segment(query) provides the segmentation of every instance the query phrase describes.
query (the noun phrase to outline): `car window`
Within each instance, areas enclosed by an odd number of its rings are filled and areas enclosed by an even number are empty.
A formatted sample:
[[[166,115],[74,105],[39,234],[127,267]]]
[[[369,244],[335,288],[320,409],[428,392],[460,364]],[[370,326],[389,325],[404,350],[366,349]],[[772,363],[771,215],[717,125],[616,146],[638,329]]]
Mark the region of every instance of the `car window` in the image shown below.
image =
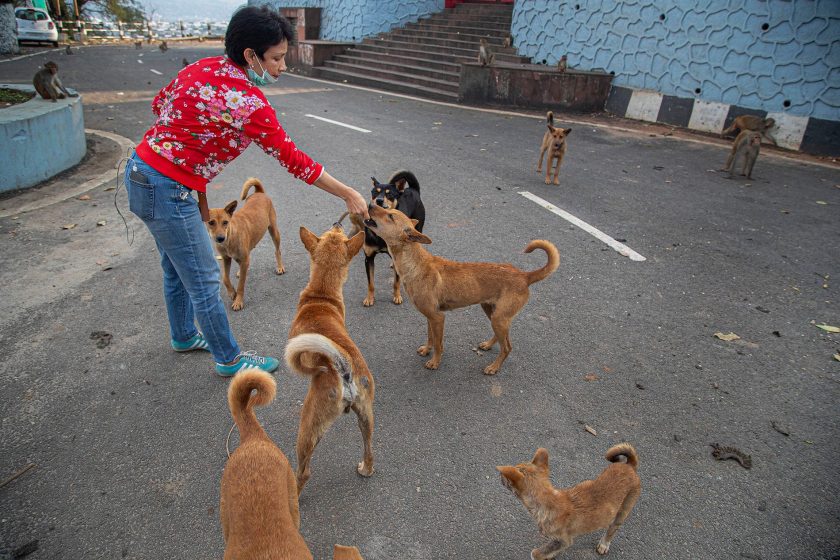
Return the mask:
[[[47,15],[42,12],[35,12],[36,20],[37,21],[44,21],[48,20]]]

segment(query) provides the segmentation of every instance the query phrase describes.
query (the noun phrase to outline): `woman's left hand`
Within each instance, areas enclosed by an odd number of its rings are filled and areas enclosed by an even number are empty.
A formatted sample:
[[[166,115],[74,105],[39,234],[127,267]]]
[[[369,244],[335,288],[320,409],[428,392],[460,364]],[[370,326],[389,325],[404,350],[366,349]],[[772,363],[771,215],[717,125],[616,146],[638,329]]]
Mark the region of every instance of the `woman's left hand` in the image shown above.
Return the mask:
[[[349,212],[353,214],[361,215],[365,219],[369,219],[369,214],[367,208],[368,204],[364,197],[354,189],[350,188],[348,194],[347,198],[344,198]]]

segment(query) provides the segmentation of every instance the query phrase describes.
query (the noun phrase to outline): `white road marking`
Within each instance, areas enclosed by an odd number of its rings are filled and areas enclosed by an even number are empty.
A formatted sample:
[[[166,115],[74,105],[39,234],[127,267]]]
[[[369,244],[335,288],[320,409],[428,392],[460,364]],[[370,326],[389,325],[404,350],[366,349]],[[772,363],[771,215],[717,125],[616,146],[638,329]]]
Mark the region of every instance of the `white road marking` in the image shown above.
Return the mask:
[[[162,75],[162,73],[154,69],[150,69],[151,72],[156,74],[158,75]]]
[[[625,245],[617,241],[596,228],[592,226],[572,215],[527,191],[521,191],[518,193],[529,199],[573,224],[594,236],[619,253],[635,261],[645,261],[646,258]]]
[[[306,114],[305,116],[326,122],[344,127],[364,133],[368,133],[372,131],[365,129],[361,128],[351,125],[328,119],[310,114]]]

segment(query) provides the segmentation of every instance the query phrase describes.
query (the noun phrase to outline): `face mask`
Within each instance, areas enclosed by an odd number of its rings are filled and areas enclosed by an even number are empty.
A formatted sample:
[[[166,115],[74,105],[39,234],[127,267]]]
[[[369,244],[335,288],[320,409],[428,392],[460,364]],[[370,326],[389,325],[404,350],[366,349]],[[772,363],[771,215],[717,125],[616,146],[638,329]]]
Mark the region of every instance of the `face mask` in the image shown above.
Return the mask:
[[[259,61],[259,58],[257,58],[258,65],[259,65],[263,75],[259,76],[257,75],[252,68],[248,68],[247,74],[249,78],[254,84],[259,86],[263,86],[277,82],[277,78],[271,76],[268,72],[264,70]]]

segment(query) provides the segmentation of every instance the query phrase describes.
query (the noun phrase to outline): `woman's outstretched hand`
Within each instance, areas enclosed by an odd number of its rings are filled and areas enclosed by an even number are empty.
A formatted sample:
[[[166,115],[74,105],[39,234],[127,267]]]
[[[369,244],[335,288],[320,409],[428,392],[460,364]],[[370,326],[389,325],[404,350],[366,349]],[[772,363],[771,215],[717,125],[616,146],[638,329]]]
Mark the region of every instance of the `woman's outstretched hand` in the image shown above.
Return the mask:
[[[369,219],[369,214],[367,209],[368,203],[360,193],[354,189],[340,182],[324,171],[321,176],[313,185],[344,200],[350,213],[362,216],[365,219]]]

